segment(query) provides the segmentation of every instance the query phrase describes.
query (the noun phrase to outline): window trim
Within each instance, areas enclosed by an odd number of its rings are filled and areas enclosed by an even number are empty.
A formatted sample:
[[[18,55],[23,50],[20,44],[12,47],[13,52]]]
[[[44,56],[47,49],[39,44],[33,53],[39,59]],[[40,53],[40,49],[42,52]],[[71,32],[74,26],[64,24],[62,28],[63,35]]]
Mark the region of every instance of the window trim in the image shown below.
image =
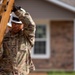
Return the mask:
[[[48,20],[39,20],[35,21],[36,23],[36,25],[46,25],[47,30],[46,28],[47,31],[46,32],[47,37],[46,40],[47,40],[46,44],[47,42],[46,47],[46,54],[32,54],[34,53],[33,50],[34,52],[33,48],[31,52],[31,57],[34,59],[46,59],[50,57],[50,41],[49,43],[50,39],[50,29],[49,31],[50,27],[49,22]]]

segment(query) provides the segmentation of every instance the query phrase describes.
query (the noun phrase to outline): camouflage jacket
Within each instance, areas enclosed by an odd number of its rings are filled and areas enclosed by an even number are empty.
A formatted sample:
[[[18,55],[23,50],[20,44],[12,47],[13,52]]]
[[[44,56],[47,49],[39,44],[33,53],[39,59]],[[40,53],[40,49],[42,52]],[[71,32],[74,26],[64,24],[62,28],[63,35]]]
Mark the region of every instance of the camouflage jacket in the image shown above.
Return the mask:
[[[19,31],[17,34],[13,35],[12,35],[10,30],[7,34],[6,33],[3,41],[2,48],[0,50],[0,71],[1,69],[9,72],[10,70],[10,72],[13,71],[19,71],[21,73],[22,72],[23,74],[23,72],[27,74],[28,73],[29,73],[30,68],[34,68],[34,66],[31,59],[30,52],[30,51],[34,44],[35,40],[35,32],[36,28],[35,24],[30,15],[28,12],[24,12],[21,10],[16,11],[15,13],[23,23],[24,25],[24,26],[23,30]]]

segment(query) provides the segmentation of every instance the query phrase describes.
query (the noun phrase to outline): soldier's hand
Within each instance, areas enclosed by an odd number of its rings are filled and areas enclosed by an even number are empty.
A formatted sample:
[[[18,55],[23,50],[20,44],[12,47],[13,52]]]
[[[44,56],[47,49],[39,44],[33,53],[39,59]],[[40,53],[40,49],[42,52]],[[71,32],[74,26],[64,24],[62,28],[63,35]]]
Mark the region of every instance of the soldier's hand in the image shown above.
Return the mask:
[[[21,9],[21,7],[19,6],[13,6],[12,12],[16,12],[16,11]]]

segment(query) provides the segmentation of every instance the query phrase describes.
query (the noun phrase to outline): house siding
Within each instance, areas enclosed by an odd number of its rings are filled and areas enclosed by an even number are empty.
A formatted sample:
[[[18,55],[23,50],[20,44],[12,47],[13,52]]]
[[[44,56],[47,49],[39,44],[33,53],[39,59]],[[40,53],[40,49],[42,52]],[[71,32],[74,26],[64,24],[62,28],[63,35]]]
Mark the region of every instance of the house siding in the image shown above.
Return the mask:
[[[51,38],[50,43],[51,41],[51,55],[49,59],[34,59],[35,67],[36,65],[36,70],[40,70],[38,71],[45,70],[50,70],[48,71],[53,70],[67,70],[65,71],[69,70],[67,71],[75,69],[74,68],[74,51],[73,42],[74,44],[73,40],[74,42],[73,37],[74,37],[73,28],[74,24],[73,26],[73,21],[54,21],[50,23],[51,27],[50,25],[51,35],[50,33]]]
[[[74,19],[75,15],[75,13],[71,12],[72,11],[67,10],[62,7],[56,5],[44,0],[17,0],[16,5],[21,6],[27,11],[31,14],[34,19]]]

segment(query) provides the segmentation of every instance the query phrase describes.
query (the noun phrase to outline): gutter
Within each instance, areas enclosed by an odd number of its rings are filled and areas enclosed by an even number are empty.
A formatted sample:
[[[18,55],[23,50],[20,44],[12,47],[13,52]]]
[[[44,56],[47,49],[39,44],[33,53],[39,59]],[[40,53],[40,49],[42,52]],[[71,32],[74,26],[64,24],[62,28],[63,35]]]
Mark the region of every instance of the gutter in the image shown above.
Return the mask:
[[[75,7],[69,5],[60,1],[56,0],[45,0],[50,2],[56,4],[63,7],[72,11],[75,12]]]

